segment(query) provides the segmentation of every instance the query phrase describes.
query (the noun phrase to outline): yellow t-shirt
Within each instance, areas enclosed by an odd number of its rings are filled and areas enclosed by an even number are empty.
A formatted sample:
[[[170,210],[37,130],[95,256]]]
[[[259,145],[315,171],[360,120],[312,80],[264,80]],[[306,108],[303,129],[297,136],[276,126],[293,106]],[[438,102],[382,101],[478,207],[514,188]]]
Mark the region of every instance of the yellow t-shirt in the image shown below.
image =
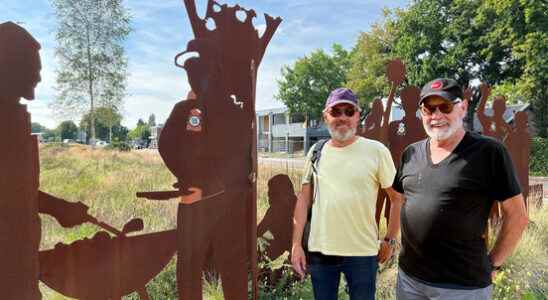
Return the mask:
[[[375,207],[379,187],[386,188],[392,185],[396,171],[389,151],[381,142],[360,137],[355,142],[342,148],[331,146],[329,142],[324,145],[321,154],[317,177],[314,183],[316,194],[312,208],[312,217],[309,241],[309,251],[316,251],[328,255],[351,256],[370,256],[377,255],[379,247],[377,226],[375,220]],[[309,183],[312,179],[312,166],[310,161],[314,147],[307,154],[302,183]]]

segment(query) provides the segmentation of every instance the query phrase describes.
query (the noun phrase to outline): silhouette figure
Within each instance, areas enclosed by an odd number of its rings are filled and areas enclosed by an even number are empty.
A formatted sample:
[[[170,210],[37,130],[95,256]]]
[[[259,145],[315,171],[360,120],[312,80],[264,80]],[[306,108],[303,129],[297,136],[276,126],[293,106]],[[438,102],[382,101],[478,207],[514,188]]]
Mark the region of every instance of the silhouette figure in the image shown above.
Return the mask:
[[[265,15],[267,28],[263,36],[259,36],[251,21],[255,15],[254,11],[235,6],[222,5],[209,0],[205,20],[198,18],[194,1],[184,0],[195,37],[187,45],[187,49],[175,57],[176,65],[185,69],[194,97],[177,103],[166,123],[159,141],[159,151],[167,167],[177,178],[176,191],[143,193],[137,194],[151,199],[163,200],[179,196],[177,240],[178,258],[177,269],[179,296],[183,299],[202,299],[202,276],[210,254],[213,267],[220,275],[225,299],[247,299],[248,271],[251,270],[256,279],[256,206],[254,193],[256,162],[254,143],[255,93],[256,70],[261,61],[267,46],[281,20]],[[181,66],[177,59],[188,53],[199,53],[198,57],[188,58]],[[208,18],[217,26],[210,30],[205,25]],[[235,14],[244,12],[246,18],[241,22]],[[256,297],[256,280],[254,280],[254,296]]]
[[[257,232],[257,236],[261,237],[267,232],[271,232],[272,238],[265,250],[265,254],[271,261],[275,260],[287,251],[291,252],[293,220],[293,212],[296,201],[296,197],[293,185],[289,177],[284,174],[280,174],[271,178],[268,182],[268,196],[269,208],[258,226]],[[284,269],[275,270],[271,273],[266,269],[261,271],[269,287],[275,287]]]
[[[511,128],[504,141],[504,143],[510,154],[517,172],[518,177],[522,190],[526,205],[527,203],[527,198],[529,194],[529,178],[528,174],[530,149],[530,141],[531,137],[528,130],[528,116],[526,112],[522,111],[515,113],[514,120],[515,128]]]
[[[374,139],[379,141],[388,147],[390,142],[390,127],[389,122],[392,106],[397,88],[405,79],[405,67],[399,58],[388,62],[386,75],[391,85],[390,91],[387,100],[386,108],[383,110],[382,100],[378,99],[375,99],[372,105],[372,110],[365,122],[364,129],[362,133],[363,136],[369,138]],[[375,218],[378,226],[379,225],[383,206],[385,206],[385,217],[388,223],[389,219],[389,213],[390,203],[384,190],[379,189],[377,198]]]
[[[490,87],[486,84],[481,83],[480,87],[481,95],[480,103],[477,110],[477,116],[482,126],[483,133],[481,134],[492,137],[502,142],[507,133],[513,129],[505,121],[503,116],[506,110],[506,100],[504,96],[496,96],[493,101],[493,116],[487,116],[485,113],[486,104],[491,92]]]
[[[39,191],[39,163],[38,142],[35,136],[31,136],[30,117],[25,105],[19,103],[21,97],[30,101],[35,99],[34,89],[40,80],[41,63],[39,53],[40,45],[26,30],[12,22],[0,23],[0,136],[0,214],[0,287],[2,291],[2,299],[41,299],[38,283],[40,269],[38,252],[41,234],[39,213],[51,214],[64,227],[72,227],[88,220],[87,207],[80,203],[71,203]]]

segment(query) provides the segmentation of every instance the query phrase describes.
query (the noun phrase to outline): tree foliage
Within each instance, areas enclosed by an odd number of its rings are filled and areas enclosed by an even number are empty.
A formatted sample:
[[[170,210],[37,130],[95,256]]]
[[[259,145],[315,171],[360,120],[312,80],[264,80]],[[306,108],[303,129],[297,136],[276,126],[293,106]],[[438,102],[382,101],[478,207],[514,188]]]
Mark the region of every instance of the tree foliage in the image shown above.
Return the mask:
[[[346,73],[350,66],[349,53],[339,45],[334,44],[332,48],[332,54],[327,53],[322,50],[316,50],[309,55],[297,60],[293,66],[284,66],[282,69],[282,77],[278,82],[279,89],[276,98],[285,104],[291,113],[302,113],[306,115],[310,118],[319,118],[323,109],[325,101],[331,90],[345,85],[346,79]]]
[[[69,139],[74,140],[76,140],[78,135],[78,128],[76,124],[72,121],[68,120],[70,121],[64,121],[60,123],[56,130],[60,136],[61,140]]]
[[[388,94],[390,86],[387,84],[386,73],[386,64],[392,58],[392,50],[394,42],[395,30],[393,26],[393,21],[390,16],[388,11],[384,11],[384,20],[373,25],[370,31],[361,33],[350,55],[350,67],[347,73],[347,84],[356,94],[362,104],[370,104],[374,98],[381,97]]]
[[[95,107],[115,107],[120,108],[125,94],[127,71],[127,61],[122,44],[130,32],[130,17],[121,0],[50,0],[54,8],[58,23],[56,37],[57,42],[56,55],[59,61],[56,83],[57,95],[51,106],[58,113],[64,115],[80,115],[86,112],[93,114]],[[91,138],[95,140],[95,126],[91,126]],[[92,116],[91,123],[96,122]]]
[[[510,102],[525,100],[533,105],[539,135],[546,136],[548,123],[548,92],[546,87],[548,80],[548,2],[541,0],[488,0],[484,1],[462,0],[419,0],[412,3],[407,9],[396,11],[395,24],[397,31],[394,47],[393,55],[403,58],[407,66],[408,78],[411,84],[421,85],[436,77],[448,77],[457,79],[462,85],[466,86],[475,78],[494,86],[494,94],[501,92],[510,92],[509,98]]]
[[[122,116],[112,108],[108,107],[100,107],[95,110],[95,126],[96,138],[102,140],[111,142],[114,140],[123,141],[127,140],[128,130],[127,128],[121,125]],[[80,122],[80,126],[82,130],[85,130],[88,140],[91,138],[91,127],[92,122],[91,113],[87,113],[82,118]]]

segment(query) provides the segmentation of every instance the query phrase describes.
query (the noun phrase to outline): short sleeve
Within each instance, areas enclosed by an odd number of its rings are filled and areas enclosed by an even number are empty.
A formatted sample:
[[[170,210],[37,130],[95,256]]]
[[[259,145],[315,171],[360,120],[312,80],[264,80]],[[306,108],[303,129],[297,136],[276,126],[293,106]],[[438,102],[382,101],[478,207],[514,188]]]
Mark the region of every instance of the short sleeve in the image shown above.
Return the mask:
[[[403,158],[406,157],[406,153],[408,152],[409,146],[404,151],[401,156],[399,166],[396,173],[392,186],[396,191],[402,194],[404,193],[403,184],[403,170],[406,159]]]
[[[490,179],[490,198],[499,201],[503,201],[521,193],[521,190],[513,162],[507,150],[503,144],[498,143],[493,146],[491,153],[491,173],[489,177]]]
[[[311,158],[313,153],[313,149],[315,148],[317,144],[313,145],[315,146],[312,146],[307,155],[305,159],[305,160],[301,184],[306,184],[311,182],[313,173],[312,166]]]
[[[381,188],[387,188],[392,186],[396,172],[395,166],[390,153],[388,149],[383,145],[381,145],[379,154],[378,179]]]

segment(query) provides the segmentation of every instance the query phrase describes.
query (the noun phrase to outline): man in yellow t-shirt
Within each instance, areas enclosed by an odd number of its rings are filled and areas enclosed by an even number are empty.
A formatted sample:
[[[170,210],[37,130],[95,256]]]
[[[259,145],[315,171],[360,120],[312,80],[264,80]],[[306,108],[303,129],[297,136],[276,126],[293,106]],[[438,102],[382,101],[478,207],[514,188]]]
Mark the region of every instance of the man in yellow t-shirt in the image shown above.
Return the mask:
[[[295,270],[302,278],[308,269],[311,274],[315,299],[337,299],[338,290],[341,273],[345,275],[351,299],[374,299],[376,274],[378,262],[383,263],[391,256],[399,228],[399,205],[391,205],[398,208],[390,211],[391,221],[385,239],[379,243],[375,215],[375,206],[379,187],[384,189],[392,201],[403,201],[391,187],[395,174],[395,168],[389,150],[380,142],[356,136],[359,119],[359,108],[357,99],[350,89],[339,88],[331,92],[326,102],[323,116],[332,137],[321,150],[321,159],[313,165],[311,159],[314,148],[308,153],[302,183],[302,188],[295,207],[291,260]],[[302,244],[303,232],[310,206],[312,206],[312,217],[308,244],[309,256],[305,256]],[[314,192],[311,184],[314,179]]]

